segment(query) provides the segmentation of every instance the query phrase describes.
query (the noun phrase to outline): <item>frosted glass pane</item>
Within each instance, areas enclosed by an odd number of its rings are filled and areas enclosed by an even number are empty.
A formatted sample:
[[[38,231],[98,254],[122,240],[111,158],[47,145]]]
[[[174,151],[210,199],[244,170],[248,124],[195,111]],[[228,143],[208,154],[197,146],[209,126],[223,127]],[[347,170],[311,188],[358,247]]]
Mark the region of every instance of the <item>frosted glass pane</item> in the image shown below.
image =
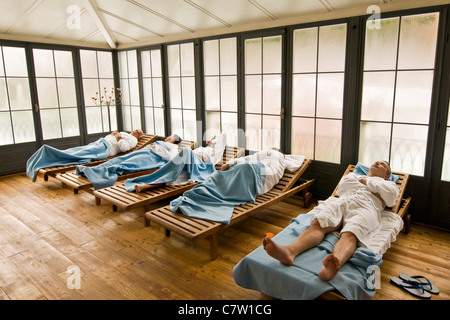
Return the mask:
[[[344,73],[334,73],[332,74],[318,74],[317,103],[317,117],[342,118],[343,103]]]
[[[196,105],[195,94],[195,78],[193,77],[183,77],[182,80],[182,98],[183,108],[194,109],[195,109]]]
[[[117,117],[116,108],[117,107],[113,106],[109,108],[110,110],[109,116],[110,118],[110,131],[113,131],[118,129],[117,122]],[[108,130],[108,128],[105,128],[105,130]]]
[[[204,73],[206,76],[211,75],[219,75],[219,41],[217,40],[213,40],[209,41],[205,41],[203,44],[204,58]]]
[[[79,130],[78,113],[77,108],[64,108],[66,109],[61,109],[61,122],[63,133],[63,137],[78,136],[79,134]]]
[[[251,76],[245,76],[245,106],[246,112],[257,113],[261,113],[261,92],[262,88],[261,77],[261,76],[256,75]]]
[[[432,13],[430,14],[425,14],[402,17],[400,33],[398,67],[399,69],[418,68],[434,68],[434,64],[436,48],[438,26],[439,24],[439,13]]]
[[[397,78],[396,95],[394,113],[394,121],[399,122],[404,122],[428,124],[431,101],[433,78],[433,71],[398,71]]]
[[[205,77],[205,106],[206,110],[220,110],[220,103],[219,82],[219,78],[217,77]]]
[[[450,128],[447,128],[446,133],[446,141],[444,149],[444,153],[443,164],[441,179],[446,181],[450,181]]]
[[[293,116],[314,116],[315,114],[316,85],[316,74],[301,74],[299,75],[293,75],[293,99],[293,112]]]
[[[245,41],[245,73],[250,74],[261,73],[261,62],[262,56],[261,45],[262,41],[260,37],[256,39],[250,39]]]
[[[62,136],[59,111],[58,109],[53,109],[51,110],[41,110],[40,115],[42,126],[42,131],[44,140],[52,139],[61,138]]]
[[[168,63],[169,76],[180,76],[180,60],[179,45],[171,45],[167,47]]]
[[[173,108],[181,108],[181,87],[180,78],[170,78],[169,81],[170,102],[170,107]]]
[[[96,92],[99,92],[99,87],[98,80],[94,79],[83,79],[83,86],[84,100],[85,106],[91,106],[95,105],[95,104],[92,98],[96,96]]]
[[[5,72],[7,76],[23,76],[28,77],[28,71],[26,61],[25,51],[24,48],[16,47],[3,47],[3,53],[5,68]]]
[[[246,149],[250,151],[260,151],[261,149],[261,116],[257,115],[247,114],[246,117],[246,128],[245,132],[246,140]]]
[[[124,79],[120,81],[121,85],[122,99],[122,105],[130,105],[130,98],[129,81],[126,79]]]
[[[137,78],[137,54],[136,50],[130,50],[132,51],[127,51],[128,69],[128,77],[131,78]]]
[[[346,33],[347,31],[346,24],[341,24],[337,25],[325,26],[319,28],[319,53],[318,70],[319,72],[336,71],[343,71],[345,68],[345,60],[346,38]]]
[[[164,112],[162,108],[154,108],[155,124],[155,134],[159,135],[160,136],[164,136],[165,134],[165,127]]]
[[[221,115],[222,122],[221,125],[222,132],[226,134],[226,137],[227,145],[232,146],[238,146],[238,130],[237,117],[237,113],[234,113],[222,112]]]
[[[197,141],[197,133],[196,128],[197,130],[196,123],[196,115],[195,111],[190,110],[187,110],[183,111],[183,119],[184,133],[185,139],[196,141]]]
[[[221,111],[237,111],[237,76],[226,76],[221,78]]]
[[[152,76],[155,77],[160,77],[162,76],[161,61],[161,52],[158,48],[158,50],[152,50],[151,53],[151,62]]]
[[[291,149],[291,154],[302,155],[310,159],[314,159],[314,119],[308,118],[302,118],[292,117],[292,126]]]
[[[309,28],[303,29],[295,30],[293,36],[294,40],[293,59],[293,73],[306,72],[316,72],[317,56],[317,40],[318,28]]]
[[[315,156],[315,160],[319,160],[324,161],[335,163],[340,163],[341,141],[341,135],[342,121],[338,120],[332,120],[316,119],[316,133]]]
[[[135,106],[140,104],[139,93],[139,88],[138,79],[131,79],[129,80],[130,100],[130,104]]]
[[[125,131],[133,131],[131,120],[131,110],[129,106],[125,106],[123,107],[122,108],[123,122],[123,126]]]
[[[98,77],[97,66],[97,60],[96,51],[90,50],[80,50],[80,54],[81,64],[82,74],[83,78],[94,78]]]
[[[101,51],[97,51],[99,75],[100,78],[112,78],[114,77],[113,72],[112,57],[112,53],[111,52]]]
[[[153,106],[153,102],[152,85],[152,80],[147,78],[148,79],[143,79],[143,90],[144,106]]]
[[[114,86],[114,79],[100,79],[100,87],[103,93],[106,89],[106,96],[107,98],[111,97],[111,99],[115,99],[116,97],[116,93],[118,93]]]
[[[263,116],[262,141],[262,149],[276,148],[280,148],[280,136],[281,128],[280,130],[281,122],[281,116]]]
[[[361,120],[384,121],[392,121],[392,114],[394,98],[395,76],[395,72],[365,72],[363,78],[363,89],[361,118]]]
[[[364,68],[366,70],[390,70],[396,68],[396,63],[398,39],[399,17],[395,18],[383,19],[379,20],[380,28],[370,28],[366,27],[365,47]],[[368,21],[369,24],[372,21]]]
[[[8,78],[8,91],[10,102],[10,106],[11,110],[18,110],[31,109],[31,100],[29,87],[29,83],[27,78]]]
[[[226,39],[220,39],[220,69],[221,75],[237,75],[237,57],[236,42],[236,38],[230,38]]]
[[[164,103],[163,96],[162,79],[160,78],[153,78],[152,84],[153,86],[153,98],[154,106],[158,107],[162,107],[162,106]]]
[[[58,104],[56,82],[54,78],[37,78],[36,81],[39,101],[39,105],[41,109],[48,108],[58,108]]]
[[[100,107],[87,107],[86,109],[85,107],[86,118],[87,128],[88,134],[103,132],[102,123],[101,111]]]
[[[11,121],[10,114],[9,112],[0,112],[0,145],[5,145],[14,143],[11,125]]]
[[[142,128],[141,121],[141,112],[140,107],[136,107],[132,106],[131,109],[131,126],[129,130],[130,131],[131,131]]]
[[[141,61],[142,77],[151,77],[151,68],[150,51],[142,51],[141,54]]]
[[[0,111],[10,110],[9,109],[9,105],[7,93],[6,83],[5,78],[0,78]],[[0,61],[1,63],[1,59]]]
[[[263,73],[281,73],[282,51],[282,36],[275,36],[273,37],[268,37],[264,38],[263,43]]]
[[[220,131],[221,125],[220,112],[208,111],[206,111],[206,131],[204,134],[203,140],[206,141],[211,140],[214,135],[219,128]]]
[[[3,57],[2,48],[0,45],[0,76],[4,76],[5,75],[4,71],[3,62]]]
[[[195,75],[194,62],[194,52],[193,43],[186,43],[180,45],[181,57],[181,66],[182,76],[193,76]]]
[[[108,107],[106,106],[102,106],[101,110],[102,114],[102,121],[103,131],[112,131],[110,130],[109,129],[109,124]]]
[[[68,51],[63,51],[55,50],[54,53],[55,64],[56,70],[56,76],[61,77],[73,77],[74,75],[73,64],[72,56],[72,52]]]
[[[32,111],[20,111],[16,112],[11,112],[12,121],[14,130],[14,137],[15,143],[19,143],[26,142],[35,141],[36,137],[35,136],[35,130],[33,116]]]
[[[263,113],[274,114],[280,114],[281,110],[281,75],[263,75]]]
[[[35,70],[35,73],[37,77],[51,77],[55,76],[55,68],[53,56],[53,51],[51,50],[37,49],[33,49],[33,54]]]
[[[119,68],[120,78],[124,78],[128,77],[128,67],[127,56],[127,52],[125,51],[121,51],[118,53],[119,63]]]
[[[370,165],[376,161],[381,160],[389,161],[390,136],[391,134],[391,124],[387,123],[375,123],[361,121],[359,151],[358,160],[366,165]]]
[[[393,130],[391,162],[390,162],[392,170],[402,172],[423,176],[424,170],[427,140],[428,128],[427,126],[406,125],[398,125],[394,124]]]
[[[173,109],[170,111],[171,125],[171,133],[173,133],[177,134],[182,138],[184,138],[183,125],[182,113],[181,110]]]
[[[145,120],[144,120],[146,128],[145,132],[149,134],[155,134],[154,131],[154,117],[153,108],[151,107],[146,107],[144,108],[145,116]]]
[[[75,84],[73,79],[58,79],[57,82],[58,89],[59,103],[60,107],[72,107],[77,106],[75,87]]]

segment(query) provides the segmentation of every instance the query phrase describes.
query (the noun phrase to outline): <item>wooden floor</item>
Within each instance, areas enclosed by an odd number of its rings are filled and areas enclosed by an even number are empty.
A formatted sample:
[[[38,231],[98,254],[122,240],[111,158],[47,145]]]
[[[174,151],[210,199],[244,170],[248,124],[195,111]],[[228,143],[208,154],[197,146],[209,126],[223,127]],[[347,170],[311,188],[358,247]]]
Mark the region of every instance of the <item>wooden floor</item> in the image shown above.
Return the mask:
[[[262,236],[267,232],[278,233],[295,217],[303,211],[297,206],[283,202],[225,230],[219,236],[218,260],[210,261],[207,242],[192,243],[176,235],[166,238],[162,229],[155,224],[145,229],[142,209],[113,212],[109,204],[95,205],[94,197],[85,191],[75,196],[71,189],[61,188],[60,182],[54,179],[44,182],[40,176],[35,184],[23,174],[0,177],[0,299],[50,299],[203,299],[272,299],[262,294],[236,286],[232,276],[232,269],[245,255],[260,245]],[[381,268],[381,287],[373,299],[415,299],[411,295],[389,283],[390,276],[396,276],[401,272],[426,276],[441,289],[441,293],[431,299],[450,299],[450,233],[414,225],[408,235],[402,233],[384,256]],[[71,273],[73,266],[79,269],[80,289],[72,288],[77,282],[71,281],[78,273]]]

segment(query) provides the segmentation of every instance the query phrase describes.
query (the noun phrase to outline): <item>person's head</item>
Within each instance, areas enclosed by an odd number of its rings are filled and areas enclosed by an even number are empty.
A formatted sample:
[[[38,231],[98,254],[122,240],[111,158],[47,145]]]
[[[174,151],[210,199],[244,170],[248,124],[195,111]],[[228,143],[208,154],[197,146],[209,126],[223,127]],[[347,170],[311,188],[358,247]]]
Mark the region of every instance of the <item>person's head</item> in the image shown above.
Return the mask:
[[[175,134],[173,134],[171,135],[167,137],[166,136],[165,142],[169,143],[178,144],[181,142],[181,138],[177,135]]]
[[[143,133],[143,131],[139,129],[137,129],[133,131],[132,130],[131,135],[132,135],[138,139],[140,139],[142,137]]]
[[[369,169],[369,176],[375,176],[380,177],[384,179],[388,179],[390,177],[391,173],[391,169],[389,163],[386,161],[383,160],[379,161],[375,161],[371,166]]]

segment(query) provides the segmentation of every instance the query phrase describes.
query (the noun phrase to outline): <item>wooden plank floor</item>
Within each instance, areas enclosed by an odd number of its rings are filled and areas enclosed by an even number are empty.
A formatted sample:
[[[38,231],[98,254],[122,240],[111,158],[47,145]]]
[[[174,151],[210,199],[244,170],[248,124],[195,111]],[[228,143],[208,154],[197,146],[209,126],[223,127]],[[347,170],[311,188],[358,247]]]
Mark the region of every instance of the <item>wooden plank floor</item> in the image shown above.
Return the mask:
[[[23,174],[0,177],[0,299],[52,299],[250,299],[272,299],[260,293],[244,289],[236,285],[232,277],[232,268],[248,253],[260,245],[262,236],[267,232],[278,233],[299,213],[308,211],[291,204],[283,202],[223,231],[219,236],[218,260],[210,261],[207,242],[193,243],[175,235],[166,238],[162,229],[155,224],[145,229],[142,209],[113,212],[108,202],[96,207],[93,195],[85,192],[76,195],[69,189],[61,188],[60,182],[54,179],[44,182],[40,176],[35,184]],[[441,293],[431,299],[450,299],[450,281],[447,276],[450,265],[450,233],[413,225],[409,235],[401,234],[384,257],[381,269],[381,287],[373,299],[415,299],[411,295],[390,284],[389,278],[402,272],[426,276],[441,289]],[[73,274],[69,273],[73,265],[80,269],[80,289],[69,289],[68,281]]]

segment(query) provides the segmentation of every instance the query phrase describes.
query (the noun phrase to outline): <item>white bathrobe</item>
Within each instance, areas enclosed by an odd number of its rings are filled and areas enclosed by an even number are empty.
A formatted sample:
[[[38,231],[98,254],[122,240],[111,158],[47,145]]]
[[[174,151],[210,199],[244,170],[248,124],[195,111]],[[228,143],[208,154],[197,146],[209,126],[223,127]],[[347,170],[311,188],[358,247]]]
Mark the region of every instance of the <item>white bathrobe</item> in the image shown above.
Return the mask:
[[[207,156],[213,164],[217,164],[221,161],[223,157],[223,153],[226,145],[226,136],[223,134],[218,134],[211,142],[211,144],[215,145],[213,147],[209,146],[203,147],[202,146],[195,149],[194,148],[194,153],[198,154],[202,154]]]
[[[178,148],[178,144],[176,144],[164,142],[167,148],[166,150],[163,146],[156,144],[155,143],[152,147],[153,152],[159,155],[164,160],[169,161],[171,160],[178,155],[179,151]]]
[[[113,156],[121,152],[125,152],[128,151],[136,146],[138,141],[137,138],[130,134],[126,132],[120,132],[121,139],[117,140],[117,139],[114,135],[110,134],[105,137],[105,139],[111,146],[108,156]]]
[[[399,192],[397,185],[393,182],[379,177],[358,176],[352,172],[342,178],[336,194],[340,198],[331,197],[321,203],[325,206],[318,213],[313,216],[313,219],[317,219],[322,228],[329,227],[337,227],[343,220],[342,232],[351,232],[357,237],[360,246],[368,248],[374,235],[381,229],[381,211],[384,209],[381,201],[373,194],[378,193],[388,207],[393,206],[396,202]],[[366,178],[366,185],[360,182],[362,177]]]

